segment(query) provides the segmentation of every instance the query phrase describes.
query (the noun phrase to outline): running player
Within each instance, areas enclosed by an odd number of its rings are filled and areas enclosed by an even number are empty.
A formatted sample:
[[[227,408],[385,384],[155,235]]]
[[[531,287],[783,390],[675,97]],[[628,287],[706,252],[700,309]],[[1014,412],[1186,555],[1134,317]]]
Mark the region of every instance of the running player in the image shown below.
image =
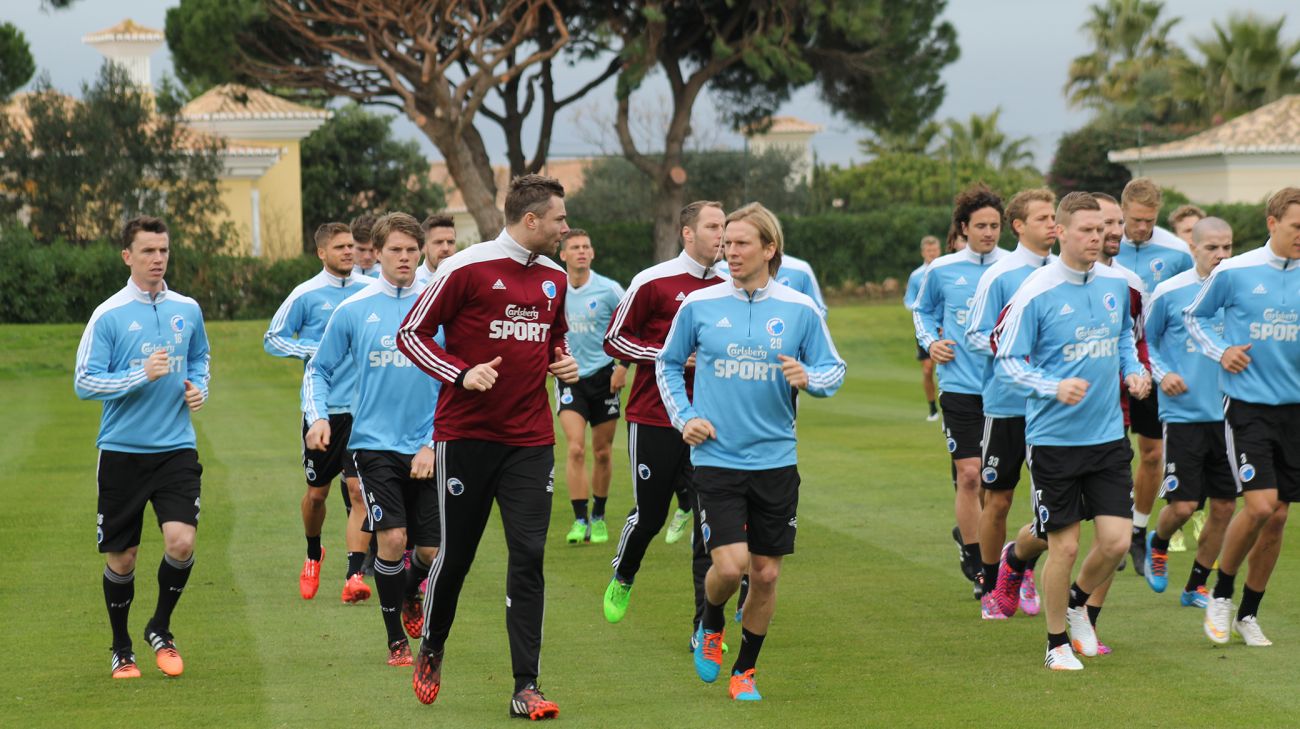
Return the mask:
[[[423,234],[423,249],[424,259],[416,272],[416,283],[423,287],[431,280],[439,264],[456,252],[456,236],[453,217],[439,214],[427,217],[420,226]]]
[[[1097,655],[1097,641],[1084,607],[1090,591],[1108,581],[1126,548],[1131,516],[1131,450],[1124,435],[1118,396],[1119,374],[1136,397],[1146,396],[1151,382],[1134,349],[1127,280],[1109,267],[1096,265],[1103,229],[1099,202],[1089,194],[1077,192],[1064,196],[1056,212],[1060,260],[1031,274],[1014,297],[999,334],[995,372],[1008,384],[1031,392],[1025,421],[1029,466],[1033,478],[1035,514],[1051,548],[1039,583],[1046,603],[1048,638],[1045,666],[1056,671],[1083,669],[1070,647],[1071,637],[1085,655]],[[1078,548],[1081,520],[1094,519],[1096,545],[1084,561],[1074,584],[1069,583]]]
[[[372,228],[377,220],[376,216],[369,214],[362,214],[353,220],[350,225],[350,232],[354,239],[355,267],[352,274],[372,278],[378,276],[379,269],[376,263],[376,254],[372,240]]]
[[[776,278],[784,285],[808,296],[814,300],[823,318],[829,313],[814,271],[808,262],[790,255],[785,255],[782,259],[781,267],[776,274]]]
[[[169,289],[165,281],[170,249],[167,225],[158,218],[143,216],[127,220],[120,235],[123,262],[131,269],[127,285],[96,308],[82,336],[76,358],[74,385],[79,399],[104,401],[97,442],[99,450],[98,467],[97,536],[99,551],[104,554],[103,592],[112,633],[111,676],[115,679],[140,678],[128,628],[129,609],[134,598],[134,573],[146,502],[151,503],[164,539],[164,554],[157,571],[159,594],[154,614],[145,627],[144,636],[155,652],[156,665],[166,676],[179,676],[184,668],[170,628],[170,618],[192,571],[195,534],[200,508],[200,468],[190,413],[200,410],[208,396],[209,346],[200,309],[196,301]]]
[[[1224,438],[1223,395],[1219,385],[1218,365],[1201,354],[1184,326],[1183,310],[1193,300],[1212,271],[1233,253],[1232,228],[1220,218],[1203,218],[1193,229],[1194,269],[1182,272],[1156,287],[1145,322],[1153,377],[1163,392],[1159,416],[1164,425],[1164,477],[1160,491],[1169,503],[1159,514],[1156,529],[1148,531],[1145,579],[1154,592],[1164,592],[1167,584],[1167,554],[1170,540],[1208,498],[1210,516],[1198,539],[1195,560],[1180,601],[1183,606],[1208,607],[1207,579],[1222,544],[1223,536],[1235,508],[1237,492]],[[1220,317],[1212,325],[1217,332],[1223,330]]]
[[[566,306],[569,346],[579,365],[579,381],[571,385],[557,382],[556,404],[558,417],[567,441],[566,479],[575,520],[566,537],[567,543],[604,543],[609,540],[605,512],[611,477],[611,450],[620,408],[619,393],[626,383],[627,365],[613,360],[603,349],[603,336],[625,291],[618,283],[593,271],[590,265],[595,256],[589,235],[583,229],[571,229],[563,238],[559,255],[569,273]],[[586,449],[586,427],[591,424],[593,462],[590,491],[593,500],[590,516],[588,510],[588,486],[585,473]]]
[[[467,248],[445,261],[406,318],[398,334],[398,349],[423,371],[443,382],[436,411],[436,473],[441,519],[441,542],[426,586],[424,634],[413,677],[413,689],[421,703],[432,703],[438,696],[444,652],[463,584],[495,500],[500,509],[508,551],[506,618],[514,681],[510,715],[535,719],[555,718],[560,709],[537,688],[545,597],[543,563],[553,493],[554,429],[544,382],[548,372],[569,384],[578,380],[578,364],[565,348],[566,275],[550,258],[568,228],[562,186],[552,178],[528,174],[512,180],[505,201],[506,227],[496,239]],[[445,347],[433,339],[441,326],[445,336]]]
[[[913,308],[916,338],[937,365],[944,432],[956,475],[955,515],[963,552],[961,566],[964,576],[974,583],[975,598],[982,597],[980,546],[977,535],[980,516],[979,467],[984,426],[982,396],[984,370],[982,360],[971,353],[965,337],[970,305],[981,276],[1007,252],[997,247],[1003,212],[1002,200],[981,183],[957,195],[953,220],[968,242],[967,249],[940,257],[929,265]]]
[[[725,249],[731,280],[690,294],[675,318],[656,366],[659,388],[673,425],[690,446],[699,512],[706,515],[701,529],[714,561],[706,576],[707,604],[697,639],[694,663],[701,680],[715,682],[721,666],[726,603],[738,589],[743,574],[750,574],[750,588],[743,616],[741,645],[731,673],[729,691],[733,700],[761,700],[755,685],[755,665],[772,617],[783,556],[794,552],[799,476],[796,465],[795,410],[791,389],[804,390],[815,397],[829,397],[841,386],[845,370],[814,300],[773,280],[781,265],[783,237],[777,217],[759,204],[750,204],[727,216]],[[694,393],[687,392],[687,370],[693,358],[695,365]]]
[[[1172,211],[1167,218],[1169,229],[1180,239],[1190,247],[1194,245],[1193,230],[1196,223],[1207,216],[1204,210],[1194,205],[1185,204]]]
[[[1145,285],[1145,291],[1149,293],[1161,282],[1195,266],[1190,251],[1184,241],[1155,225],[1162,200],[1161,190],[1151,179],[1143,177],[1134,179],[1127,183],[1121,195],[1124,235],[1116,260],[1139,277]],[[1158,411],[1158,395],[1154,390],[1148,398],[1129,402],[1129,415],[1132,431],[1138,435],[1139,464],[1134,480],[1134,497],[1133,532],[1130,552],[1137,574],[1143,574],[1146,530],[1160,480],[1162,465],[1162,431]]]
[[[603,614],[611,624],[622,620],[628,608],[631,589],[648,545],[663,525],[676,491],[689,489],[692,470],[689,449],[670,422],[652,369],[678,308],[691,292],[721,282],[715,270],[726,218],[719,202],[697,201],[684,207],[678,216],[684,251],[677,257],[644,270],[633,278],[605,334],[605,350],[612,356],[638,364],[627,406],[629,456],[633,471],[633,492],[636,502],[625,523],[612,564],[615,570],[603,597]],[[703,581],[710,562],[699,531],[698,508],[695,512],[692,565],[696,607],[691,628],[693,637],[703,613],[704,597]]]
[[[1031,189],[1017,193],[1007,206],[1006,219],[1019,241],[1016,249],[991,267],[980,279],[970,310],[965,342],[974,356],[982,360],[984,429],[982,442],[980,478],[984,491],[978,531],[984,584],[989,587],[982,598],[981,611],[983,619],[998,619],[1013,616],[1019,606],[1021,591],[1035,593],[1032,571],[1037,554],[1018,570],[999,570],[999,563],[1007,563],[1003,556],[1014,545],[1006,542],[1006,522],[1025,457],[1025,393],[1010,387],[994,376],[991,344],[993,333],[1014,293],[1030,274],[1055,260],[1050,251],[1056,239],[1055,214],[1055,195],[1048,189]]]
[[[294,289],[278,309],[264,337],[264,350],[275,356],[301,359],[305,363],[315,354],[319,339],[334,309],[345,299],[364,288],[372,279],[357,274],[353,264],[353,238],[348,226],[341,223],[326,223],[317,228],[315,235],[317,254],[323,263],[323,270]],[[303,599],[313,599],[319,589],[320,565],[324,555],[321,536],[331,482],[342,472],[346,486],[348,504],[362,504],[360,489],[352,459],[346,447],[352,419],[350,412],[355,384],[355,371],[349,365],[339,372],[328,405],[334,439],[328,449],[320,451],[307,447],[305,441],[309,423],[304,420],[301,426],[304,443],[302,458],[307,487],[301,503],[301,513],[307,545],[306,556],[300,577],[300,594]],[[347,567],[341,600],[347,603],[362,602],[370,597],[370,588],[364,581],[362,566],[370,537],[361,530],[365,517],[364,511],[349,508],[346,527]]]
[[[1295,448],[1295,435],[1300,429],[1300,296],[1300,188],[1289,186],[1272,195],[1266,206],[1269,241],[1262,247],[1223,262],[1214,272],[1185,312],[1186,327],[1204,354],[1221,364],[1220,382],[1226,397],[1227,445],[1245,507],[1230,522],[1219,558],[1218,577],[1204,621],[1205,633],[1215,643],[1227,643],[1232,630],[1242,636],[1248,646],[1271,645],[1256,621],[1259,605],[1278,555],[1290,503],[1300,500],[1300,449]],[[1241,607],[1233,618],[1234,579],[1248,552],[1250,558]],[[1220,311],[1224,327],[1222,336],[1213,328]]]
[[[921,239],[920,247],[923,263],[909,274],[903,300],[904,305],[910,312],[915,302],[924,275],[931,263],[940,255],[940,242],[936,237],[928,235]],[[934,364],[928,351],[920,345],[918,340],[916,359],[920,363],[922,374],[922,383],[929,410],[926,420],[932,422],[937,421],[939,416],[936,404],[936,392],[934,380]]]
[[[376,281],[338,305],[304,374],[303,397],[306,418],[311,424],[305,439],[310,450],[327,451],[333,438],[327,404],[337,373],[347,362],[356,373],[354,419],[346,446],[353,453],[364,498],[365,530],[379,535],[375,580],[387,635],[388,665],[411,666],[412,658],[407,636],[419,637],[424,622],[419,587],[436,555],[439,530],[437,496],[434,480],[433,418],[440,382],[419,372],[396,348],[395,339],[399,325],[414,304],[420,287],[414,280],[423,234],[415,218],[403,213],[391,213],[379,218],[372,230],[381,272]],[[403,561],[408,539],[417,547],[412,551],[410,570]]]

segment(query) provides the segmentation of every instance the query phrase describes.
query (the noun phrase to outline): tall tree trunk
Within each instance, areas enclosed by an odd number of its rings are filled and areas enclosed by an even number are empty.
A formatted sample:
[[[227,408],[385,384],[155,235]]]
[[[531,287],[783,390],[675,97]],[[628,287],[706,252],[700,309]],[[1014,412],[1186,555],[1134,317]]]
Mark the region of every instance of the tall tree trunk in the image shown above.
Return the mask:
[[[664,175],[657,184],[653,211],[653,222],[654,255],[656,262],[664,261],[674,257],[679,253],[681,241],[678,223],[680,211],[685,204],[685,190],[683,184],[676,184],[669,175]]]
[[[474,219],[482,239],[489,240],[496,236],[504,226],[504,215],[496,205],[496,188],[494,175],[489,162],[482,149],[481,139],[475,140],[472,135],[456,135],[453,127],[429,121],[422,129],[442,153],[449,172],[462,196],[468,212]]]

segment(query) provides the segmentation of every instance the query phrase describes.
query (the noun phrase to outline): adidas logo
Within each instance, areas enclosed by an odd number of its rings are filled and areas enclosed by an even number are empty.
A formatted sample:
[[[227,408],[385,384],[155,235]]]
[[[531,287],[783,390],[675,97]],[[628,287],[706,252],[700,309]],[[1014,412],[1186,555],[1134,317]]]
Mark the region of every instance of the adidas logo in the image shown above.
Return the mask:
[[[684,293],[680,292],[676,296],[675,300],[679,302],[684,301],[685,297]]]
[[[618,414],[618,405],[610,405],[607,411],[607,414],[614,415]]]
[[[127,330],[131,332],[137,331],[141,331],[142,327],[137,321],[132,321]]]
[[[968,282],[964,276],[960,276],[954,283],[955,286],[960,286],[967,285]]]
[[[717,322],[715,326],[719,328],[731,328],[732,326],[728,318],[724,316],[722,319]]]
[[[376,313],[373,312],[369,314],[366,320],[366,324],[379,323],[380,319]]]
[[[1267,289],[1262,285],[1264,284],[1259,284],[1253,289],[1252,293],[1256,295],[1260,295],[1267,294]]]
[[[492,288],[495,290],[505,290],[506,286],[501,279],[497,279]]]
[[[335,307],[329,302],[325,302],[321,308],[323,310],[331,310]]]
[[[1073,308],[1067,303],[1060,309],[1059,315],[1062,316],[1070,314],[1074,312]]]

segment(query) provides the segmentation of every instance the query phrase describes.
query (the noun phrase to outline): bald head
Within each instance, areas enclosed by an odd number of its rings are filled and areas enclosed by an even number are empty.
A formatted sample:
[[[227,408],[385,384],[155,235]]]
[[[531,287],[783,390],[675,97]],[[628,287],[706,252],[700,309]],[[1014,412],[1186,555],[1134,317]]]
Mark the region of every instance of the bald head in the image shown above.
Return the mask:
[[[1224,219],[1216,217],[1203,217],[1192,228],[1192,242],[1199,245],[1208,237],[1216,237],[1225,235],[1231,238],[1232,234],[1232,228]]]
[[[1198,221],[1192,228],[1192,251],[1199,277],[1205,277],[1224,260],[1232,256],[1233,248],[1233,233],[1230,225],[1223,219],[1216,217],[1207,217]]]

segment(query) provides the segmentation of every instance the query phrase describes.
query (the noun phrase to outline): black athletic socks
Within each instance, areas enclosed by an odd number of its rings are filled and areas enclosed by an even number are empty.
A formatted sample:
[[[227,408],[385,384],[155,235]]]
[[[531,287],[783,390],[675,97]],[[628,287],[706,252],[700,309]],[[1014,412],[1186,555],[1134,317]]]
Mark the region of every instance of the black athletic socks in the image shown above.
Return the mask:
[[[1011,570],[1017,573],[1022,573],[1032,567],[1032,560],[1021,560],[1015,553],[1015,549],[1013,545],[1012,549],[1008,550],[1006,560],[1008,565]]]
[[[366,554],[365,552],[353,552],[349,551],[347,554],[347,570],[344,578],[349,578],[353,575],[363,572],[363,566]]]
[[[928,401],[929,413],[932,416],[937,414],[938,412],[935,401],[933,400]]]
[[[313,536],[306,536],[307,548],[306,556],[309,560],[320,561],[322,557],[321,535]]]
[[[1217,582],[1212,594],[1215,599],[1224,598],[1231,599],[1233,595],[1235,587],[1235,575],[1226,574],[1220,567],[1217,571]]]
[[[1237,615],[1237,620],[1242,620],[1248,617],[1253,617],[1257,615],[1260,603],[1264,594],[1263,591],[1254,591],[1248,585],[1244,585],[1243,590],[1242,602]]]
[[[1145,545],[1147,527],[1143,526],[1143,527],[1134,526],[1132,529],[1132,543]]]
[[[980,555],[979,542],[962,544],[963,558],[968,564],[977,565],[982,563]]]
[[[1151,545],[1152,549],[1168,552],[1169,539],[1161,538],[1157,531],[1151,539]]]
[[[1190,576],[1185,587],[1185,592],[1194,592],[1207,583],[1211,568],[1194,561]]]
[[[765,637],[765,635],[754,634],[742,628],[742,639],[737,658],[732,669],[733,674],[741,673],[754,668]]]
[[[714,605],[706,597],[702,620],[702,625],[705,632],[722,632],[725,626],[725,603],[718,605]]]
[[[103,574],[103,590],[108,614],[113,635],[113,649],[131,649],[132,643],[128,629],[128,619],[130,606],[134,596],[134,571],[122,576],[114,572],[106,564]]]
[[[604,518],[605,514],[606,504],[608,497],[593,496],[593,504],[591,512],[591,518],[595,520]]]
[[[1060,646],[1069,644],[1068,634],[1064,632],[1058,633],[1052,633],[1048,632],[1048,650],[1051,650]]]
[[[996,563],[991,564],[987,563],[982,563],[983,578],[986,591],[991,592],[996,584],[999,565]]]
[[[410,559],[410,567],[406,572],[406,581],[404,595],[407,598],[414,598],[419,594],[420,583],[429,575],[430,565],[424,564],[420,558],[418,551],[412,551]]]
[[[401,620],[401,610],[406,584],[406,570],[402,560],[392,561],[376,558],[375,563],[375,579],[382,615],[387,633],[388,644],[404,640],[405,635]]]
[[[150,621],[150,625],[160,632],[169,632],[169,623],[171,615],[189,578],[194,560],[193,555],[183,561],[179,561],[164,553],[158,569],[159,596],[154,615]]]
[[[576,520],[588,521],[588,503],[587,499],[571,499],[571,503]]]
[[[1090,593],[1083,592],[1076,583],[1072,583],[1069,590],[1069,600],[1068,607],[1074,609],[1084,605],[1090,596]]]
[[[1102,610],[1102,606],[1087,605],[1086,608],[1090,623],[1095,629],[1099,615]]]
[[[1024,561],[1025,566],[1026,570],[1032,570],[1036,568],[1036,564],[1041,554],[1040,555],[1036,555]]]

